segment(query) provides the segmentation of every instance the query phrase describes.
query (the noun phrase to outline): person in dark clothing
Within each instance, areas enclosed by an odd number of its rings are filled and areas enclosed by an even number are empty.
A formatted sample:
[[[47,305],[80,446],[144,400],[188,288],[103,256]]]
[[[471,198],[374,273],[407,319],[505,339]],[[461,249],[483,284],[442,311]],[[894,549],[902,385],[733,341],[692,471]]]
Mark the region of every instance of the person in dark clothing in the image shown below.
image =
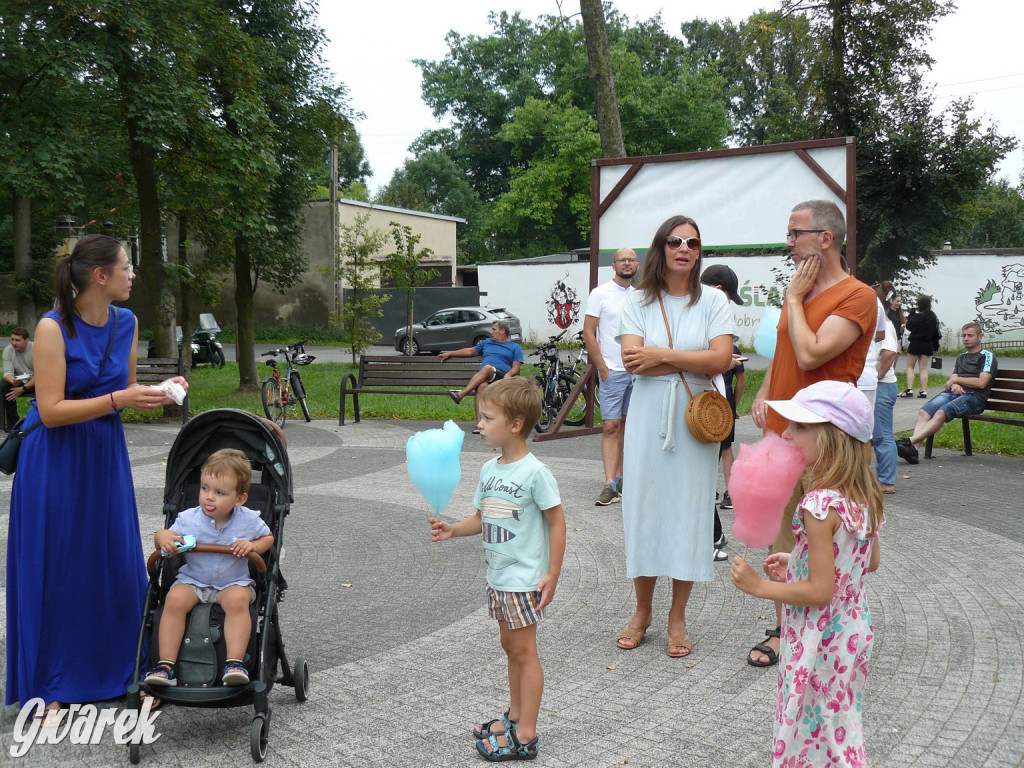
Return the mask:
[[[906,388],[901,397],[908,398],[913,396],[915,366],[920,379],[920,390],[917,396],[922,399],[927,398],[928,369],[931,357],[938,350],[941,340],[938,318],[931,309],[932,301],[929,296],[922,295],[917,298],[916,311],[911,311],[906,323],[906,329],[909,336],[907,351]]]

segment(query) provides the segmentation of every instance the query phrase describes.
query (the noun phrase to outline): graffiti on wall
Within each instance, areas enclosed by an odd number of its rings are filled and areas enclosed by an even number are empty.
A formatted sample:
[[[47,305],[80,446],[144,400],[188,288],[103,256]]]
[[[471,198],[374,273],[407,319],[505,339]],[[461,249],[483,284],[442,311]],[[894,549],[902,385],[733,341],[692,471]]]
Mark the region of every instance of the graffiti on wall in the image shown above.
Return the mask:
[[[549,321],[564,331],[577,321],[581,304],[574,289],[560,279],[555,284],[546,303]],[[568,278],[568,273],[564,276]]]
[[[990,278],[984,287],[980,290],[975,299],[979,322],[986,332],[1006,333],[1024,328],[1024,264],[1017,263],[1004,265],[1001,271],[1001,280],[997,281]]]

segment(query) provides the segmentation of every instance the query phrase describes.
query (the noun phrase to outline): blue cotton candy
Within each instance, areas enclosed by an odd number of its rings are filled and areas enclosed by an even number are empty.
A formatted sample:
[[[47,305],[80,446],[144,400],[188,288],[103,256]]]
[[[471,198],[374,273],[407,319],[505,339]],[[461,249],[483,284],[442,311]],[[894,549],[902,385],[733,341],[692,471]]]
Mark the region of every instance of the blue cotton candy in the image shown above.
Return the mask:
[[[754,348],[758,354],[769,359],[774,358],[777,338],[777,328],[781,315],[781,309],[774,306],[766,305],[754,337]]]
[[[407,440],[407,468],[410,477],[420,492],[438,515],[444,510],[461,478],[460,454],[465,433],[450,419],[439,429],[430,429],[415,433]]]

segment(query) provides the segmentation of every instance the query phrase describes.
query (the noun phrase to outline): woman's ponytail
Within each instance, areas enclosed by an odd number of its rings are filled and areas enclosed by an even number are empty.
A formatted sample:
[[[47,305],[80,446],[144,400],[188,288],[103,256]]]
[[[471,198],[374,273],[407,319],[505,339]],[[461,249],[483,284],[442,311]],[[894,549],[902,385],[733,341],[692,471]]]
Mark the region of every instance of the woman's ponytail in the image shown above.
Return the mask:
[[[122,247],[119,241],[109,236],[98,234],[91,234],[80,239],[76,244],[71,254],[58,260],[55,272],[55,286],[56,308],[69,337],[73,339],[76,335],[74,319],[76,314],[75,307],[75,296],[87,286],[93,272],[97,268],[110,269],[117,265]]]

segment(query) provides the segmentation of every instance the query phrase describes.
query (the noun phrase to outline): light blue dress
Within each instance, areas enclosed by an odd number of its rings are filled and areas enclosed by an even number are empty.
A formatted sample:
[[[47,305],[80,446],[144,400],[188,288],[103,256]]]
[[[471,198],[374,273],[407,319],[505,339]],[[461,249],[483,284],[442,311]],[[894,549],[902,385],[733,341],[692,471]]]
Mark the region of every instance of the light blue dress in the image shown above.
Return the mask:
[[[622,502],[628,577],[665,576],[680,580],[713,581],[713,516],[719,445],[699,443],[689,432],[684,419],[689,397],[677,373],[661,376],[636,375],[625,425]],[[723,291],[704,289],[698,302],[690,307],[688,297],[663,296],[675,350],[708,350],[714,337],[733,334],[733,318]],[[636,291],[627,298],[620,326],[620,335],[642,335],[646,346],[668,347],[668,337],[658,301],[643,305],[644,294]],[[712,388],[710,376],[686,372],[687,382],[694,394]]]

